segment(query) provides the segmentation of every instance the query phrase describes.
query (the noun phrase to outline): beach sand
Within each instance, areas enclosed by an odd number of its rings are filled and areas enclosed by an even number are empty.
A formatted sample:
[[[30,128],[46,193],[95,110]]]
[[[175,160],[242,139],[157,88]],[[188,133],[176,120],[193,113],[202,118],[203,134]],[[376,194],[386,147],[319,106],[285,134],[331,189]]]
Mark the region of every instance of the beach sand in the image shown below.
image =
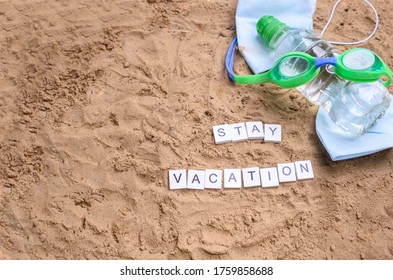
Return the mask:
[[[223,65],[226,51],[235,34],[236,1],[219,0],[189,1],[176,0],[94,1],[23,1],[0,2],[0,259],[393,259],[393,200],[392,149],[353,160],[333,162],[317,137],[314,126],[317,109],[294,89],[282,89],[274,85],[243,86],[230,84]],[[199,191],[189,190],[169,191],[168,169],[210,169],[268,167],[281,163],[308,159],[313,163],[315,179],[283,184],[274,189],[209,190]],[[374,27],[373,12],[361,1],[342,1],[325,39],[351,41],[366,37]],[[212,133],[213,124],[259,121],[283,125],[282,144],[253,141],[215,145]],[[380,26],[376,35],[368,42],[359,46],[374,49],[392,68],[393,64],[393,7],[389,1],[373,1],[380,14]],[[334,1],[318,1],[314,21],[314,29],[320,32],[326,23]],[[237,57],[238,72],[247,73],[247,68]]]

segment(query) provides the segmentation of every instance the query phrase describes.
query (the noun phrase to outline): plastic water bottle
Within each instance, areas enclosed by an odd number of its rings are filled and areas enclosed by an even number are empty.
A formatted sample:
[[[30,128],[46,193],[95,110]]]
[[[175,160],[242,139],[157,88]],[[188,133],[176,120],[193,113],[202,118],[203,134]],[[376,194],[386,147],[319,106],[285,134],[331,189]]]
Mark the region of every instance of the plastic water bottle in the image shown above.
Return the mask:
[[[329,66],[321,68],[320,72],[314,80],[297,88],[309,101],[324,108],[334,123],[350,133],[360,135],[364,133],[375,124],[377,120],[383,116],[391,101],[390,95],[386,88],[380,82],[366,83],[360,83],[350,82],[339,78]],[[272,16],[264,16],[257,22],[257,29],[258,33],[267,43],[270,47],[275,49],[276,59],[287,53],[297,51],[304,52],[316,57],[329,57],[337,55],[340,53],[337,49],[333,48],[331,44],[320,38],[312,30],[290,29],[288,26]],[[295,73],[301,71],[302,65],[294,64],[286,66],[292,68],[285,71]]]

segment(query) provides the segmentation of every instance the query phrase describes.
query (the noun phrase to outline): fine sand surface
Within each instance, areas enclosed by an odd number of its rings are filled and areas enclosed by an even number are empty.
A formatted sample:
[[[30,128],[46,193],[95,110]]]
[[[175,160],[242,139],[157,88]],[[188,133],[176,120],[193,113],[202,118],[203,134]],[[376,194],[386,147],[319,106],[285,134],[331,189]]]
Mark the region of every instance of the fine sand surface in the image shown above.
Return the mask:
[[[237,86],[230,83],[225,75],[224,58],[229,44],[235,34],[235,14],[237,1],[219,0],[186,1],[182,0],[58,1],[15,1],[0,2],[0,259],[393,259],[393,200],[392,149],[358,159],[339,162],[332,162],[315,133],[314,123],[317,109],[295,90],[285,90],[273,85],[259,86]],[[271,167],[275,164],[310,159],[316,176],[314,180],[283,184],[279,188],[211,191],[170,191],[168,185],[168,169],[216,169],[253,167]],[[255,141],[215,145],[212,134],[212,125],[253,120],[281,124],[283,128],[282,144],[262,143]],[[364,38],[372,31],[374,24],[373,13],[360,1],[343,1],[325,38],[348,41]],[[391,1],[373,0],[382,20],[376,36],[362,46],[374,50],[393,68],[393,5]],[[325,25],[334,1],[318,1],[314,28],[319,32]],[[248,70],[238,57],[237,69],[245,74]]]

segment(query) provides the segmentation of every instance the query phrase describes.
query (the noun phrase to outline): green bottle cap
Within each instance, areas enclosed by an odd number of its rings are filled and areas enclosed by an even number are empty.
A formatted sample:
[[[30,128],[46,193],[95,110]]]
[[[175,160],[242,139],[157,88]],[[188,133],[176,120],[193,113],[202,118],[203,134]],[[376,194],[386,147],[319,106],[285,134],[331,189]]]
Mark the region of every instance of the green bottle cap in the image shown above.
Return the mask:
[[[258,21],[256,25],[257,30],[258,34],[262,37],[269,46],[272,46],[272,43],[277,39],[285,32],[290,29],[287,25],[276,18],[272,16],[262,16]]]

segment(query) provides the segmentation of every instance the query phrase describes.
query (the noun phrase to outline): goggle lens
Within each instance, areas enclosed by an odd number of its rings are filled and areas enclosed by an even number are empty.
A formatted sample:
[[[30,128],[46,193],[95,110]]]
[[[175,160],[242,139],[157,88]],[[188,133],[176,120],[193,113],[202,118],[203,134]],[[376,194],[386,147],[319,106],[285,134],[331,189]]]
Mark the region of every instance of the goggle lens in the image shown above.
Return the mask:
[[[279,73],[284,77],[291,78],[296,77],[305,72],[309,69],[310,65],[308,60],[304,58],[300,57],[288,57],[286,58],[280,62],[279,69]]]
[[[347,68],[354,70],[364,70],[371,69],[375,62],[375,55],[370,51],[364,49],[360,49],[355,51],[350,52],[343,57],[342,62]]]

